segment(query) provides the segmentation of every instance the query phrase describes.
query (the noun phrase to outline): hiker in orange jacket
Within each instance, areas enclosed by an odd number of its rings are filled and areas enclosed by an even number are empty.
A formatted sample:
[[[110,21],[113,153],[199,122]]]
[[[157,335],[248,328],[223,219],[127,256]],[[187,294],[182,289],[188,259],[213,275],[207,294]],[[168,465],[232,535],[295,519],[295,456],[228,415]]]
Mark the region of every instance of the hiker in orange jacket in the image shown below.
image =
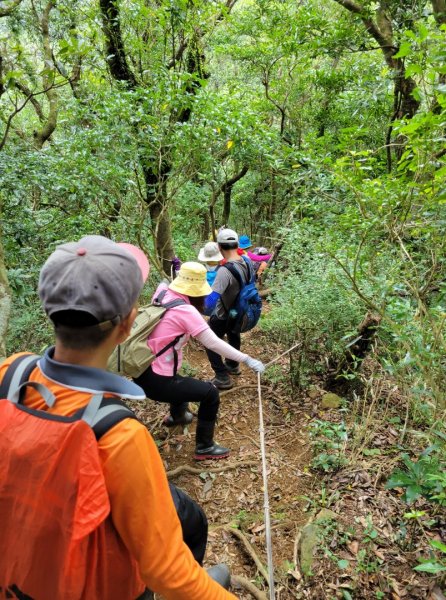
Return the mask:
[[[110,506],[108,515],[91,535],[86,556],[76,556],[72,547],[68,559],[71,576],[82,578],[82,595],[60,594],[66,600],[134,600],[152,597],[150,590],[159,593],[167,600],[230,600],[235,598],[201,567],[207,535],[207,523],[203,512],[187,495],[168,483],[163,464],[154,441],[145,426],[134,418],[125,418],[98,439],[99,456]],[[27,387],[22,403],[28,408],[47,411],[49,415],[71,416],[87,405],[95,394],[131,399],[145,399],[144,391],[133,382],[106,371],[107,361],[114,348],[128,336],[136,314],[135,305],[149,272],[148,260],[139,249],[128,244],[117,244],[100,236],[87,236],[79,241],[59,246],[46,262],[40,274],[39,293],[44,309],[54,325],[56,343],[43,356],[28,376],[29,380],[42,384],[55,395],[56,402],[48,407],[36,388]],[[59,547],[54,542],[58,534],[51,519],[51,506],[43,518],[48,518],[48,536],[33,539],[33,530],[27,531],[27,547],[37,549],[27,563],[21,548],[3,548],[0,538],[0,589],[17,590],[36,600],[50,600],[44,589],[27,589],[27,582],[40,567],[39,555],[57,555]],[[10,511],[5,511],[4,480],[0,477],[0,528],[2,532],[19,531],[23,523],[13,521],[17,513],[25,516],[38,505],[40,498],[12,496]],[[14,355],[0,366],[0,383],[6,376]],[[103,507],[92,502],[85,510],[100,512]],[[73,500],[68,498],[53,498],[63,505]],[[2,473],[7,475],[8,465],[3,460]],[[42,486],[36,484],[36,494],[45,492]],[[39,580],[51,579],[53,572],[49,572]],[[36,456],[36,464],[42,464],[43,457]],[[5,571],[12,580],[2,581]],[[76,514],[77,522],[82,522],[83,514]],[[176,510],[186,518],[181,523]],[[217,581],[223,571],[217,569]],[[193,522],[186,522],[191,514]],[[32,476],[27,483],[33,485]]]

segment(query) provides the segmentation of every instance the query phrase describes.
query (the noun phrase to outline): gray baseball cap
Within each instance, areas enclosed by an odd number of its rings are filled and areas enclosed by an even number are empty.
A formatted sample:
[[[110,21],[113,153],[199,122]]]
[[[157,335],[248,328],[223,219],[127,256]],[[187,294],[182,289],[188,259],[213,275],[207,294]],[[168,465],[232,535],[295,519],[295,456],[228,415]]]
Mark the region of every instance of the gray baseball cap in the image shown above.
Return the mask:
[[[49,317],[60,311],[80,311],[90,314],[100,323],[111,322],[115,324],[128,315],[138,298],[149,273],[149,262],[143,252],[135,246],[125,243],[119,244],[99,235],[89,235],[76,242],[71,242],[58,246],[41,269],[38,290],[45,311]]]
[[[226,228],[221,230],[220,230],[217,235],[217,242],[220,243],[237,243],[238,245],[238,239],[239,241],[238,235],[235,231],[231,229]]]

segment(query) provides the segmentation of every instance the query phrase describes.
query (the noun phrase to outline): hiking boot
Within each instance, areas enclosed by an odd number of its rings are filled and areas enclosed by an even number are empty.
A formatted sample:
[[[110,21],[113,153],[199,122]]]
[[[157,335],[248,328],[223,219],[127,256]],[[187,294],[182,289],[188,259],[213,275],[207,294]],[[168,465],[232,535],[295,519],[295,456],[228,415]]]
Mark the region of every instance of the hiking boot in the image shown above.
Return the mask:
[[[213,439],[213,436],[215,428],[215,422],[199,421],[198,420],[196,434],[196,447],[194,457],[194,459],[198,461],[205,460],[216,460],[229,457],[230,450],[217,444]]]
[[[211,383],[216,387],[221,390],[228,390],[232,388],[233,387],[233,383],[231,379],[228,374],[219,374],[221,375],[217,375],[212,379]]]
[[[229,373],[230,374],[236,376],[242,375],[241,374],[241,370],[239,364],[232,366],[225,361],[225,366]]]
[[[207,570],[208,575],[215,581],[221,585],[224,589],[228,590],[230,585],[231,578],[229,569],[226,564],[220,563],[208,569]]]
[[[176,406],[171,405],[170,414],[165,416],[163,420],[163,424],[167,427],[173,427],[179,425],[188,425],[192,422],[193,418],[193,414],[188,410],[188,403],[183,403]]]

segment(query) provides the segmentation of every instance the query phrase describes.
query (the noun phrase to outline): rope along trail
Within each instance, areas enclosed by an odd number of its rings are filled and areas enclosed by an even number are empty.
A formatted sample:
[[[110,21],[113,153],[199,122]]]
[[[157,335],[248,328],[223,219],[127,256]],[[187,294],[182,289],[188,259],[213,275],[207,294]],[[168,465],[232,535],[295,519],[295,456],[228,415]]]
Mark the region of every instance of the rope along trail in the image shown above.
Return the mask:
[[[269,596],[270,600],[275,600],[274,570],[273,566],[272,545],[271,532],[270,509],[268,489],[267,466],[265,446],[265,435],[263,413],[261,378],[261,374],[257,372],[257,387],[259,406],[259,424],[260,444],[262,463],[263,486],[264,492],[264,507],[265,531],[267,554],[269,586]],[[279,359],[298,347],[301,343],[298,343],[293,346],[266,364],[265,368],[273,364]]]

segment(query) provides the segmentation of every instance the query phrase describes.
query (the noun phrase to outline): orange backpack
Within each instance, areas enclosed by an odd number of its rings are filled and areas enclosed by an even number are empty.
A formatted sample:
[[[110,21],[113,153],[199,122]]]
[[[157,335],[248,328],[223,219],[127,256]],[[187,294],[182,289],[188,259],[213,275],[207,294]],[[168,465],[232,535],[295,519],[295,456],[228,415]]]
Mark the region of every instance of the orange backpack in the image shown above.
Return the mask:
[[[22,403],[25,387],[30,386],[38,390],[49,407],[53,406],[56,398],[48,388],[37,382],[27,381],[39,358],[34,355],[21,355],[8,367],[0,387],[0,409],[0,561],[0,598],[21,598],[28,600],[134,600],[144,589],[136,564],[114,528],[110,515],[110,505],[98,451],[97,439],[123,419],[137,417],[117,398],[104,398],[102,394],[93,395],[88,405],[69,417],[56,415],[26,407]]]

